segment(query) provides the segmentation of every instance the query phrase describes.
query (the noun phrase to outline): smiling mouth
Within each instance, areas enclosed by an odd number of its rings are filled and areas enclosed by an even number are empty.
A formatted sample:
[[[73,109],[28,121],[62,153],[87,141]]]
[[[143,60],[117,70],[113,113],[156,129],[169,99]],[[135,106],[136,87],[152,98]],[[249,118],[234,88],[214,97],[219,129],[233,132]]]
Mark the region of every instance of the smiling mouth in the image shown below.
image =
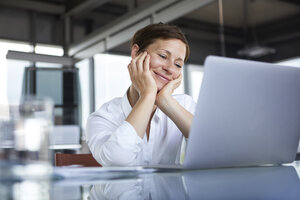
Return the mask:
[[[170,81],[168,78],[155,72],[154,72],[156,75],[157,76],[164,81]]]

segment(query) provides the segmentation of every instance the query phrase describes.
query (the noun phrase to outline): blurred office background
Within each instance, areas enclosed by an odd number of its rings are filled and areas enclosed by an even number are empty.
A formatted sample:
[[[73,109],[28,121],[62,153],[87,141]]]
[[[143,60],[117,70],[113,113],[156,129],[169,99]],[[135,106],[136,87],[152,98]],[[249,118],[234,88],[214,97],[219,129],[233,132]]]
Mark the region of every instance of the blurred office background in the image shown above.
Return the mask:
[[[191,54],[190,58],[183,68],[184,78],[181,87],[177,89],[175,93],[187,93],[197,100],[203,74],[203,63],[206,56],[211,55],[217,55],[291,65],[300,67],[300,1],[296,0],[8,0],[0,0],[0,116],[10,115],[5,105],[18,103],[22,95],[29,94],[51,97],[55,104],[55,124],[52,148],[57,151],[88,152],[84,140],[85,127],[88,115],[97,109],[105,102],[117,96],[123,96],[130,83],[127,66],[130,60],[130,48],[129,41],[135,31],[140,28],[151,23],[162,22],[178,25],[185,32],[191,47]]]

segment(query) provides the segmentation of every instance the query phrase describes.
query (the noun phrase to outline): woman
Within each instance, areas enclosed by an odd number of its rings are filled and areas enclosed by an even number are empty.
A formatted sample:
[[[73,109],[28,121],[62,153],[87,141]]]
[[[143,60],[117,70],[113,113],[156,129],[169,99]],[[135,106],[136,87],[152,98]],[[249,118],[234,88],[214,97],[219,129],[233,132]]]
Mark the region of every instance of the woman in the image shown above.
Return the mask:
[[[179,164],[181,144],[183,137],[188,138],[189,131],[192,121],[195,108],[195,103],[190,96],[184,95],[172,95],[173,91],[180,85],[182,78],[182,68],[189,55],[189,47],[186,38],[182,32],[178,27],[160,23],[149,25],[136,32],[131,42],[131,55],[132,59],[128,67],[128,69],[132,83],[125,95],[121,98],[116,98],[106,103],[98,110],[90,115],[87,126],[87,142],[92,153],[96,160],[104,166],[119,165],[124,165],[171,164]]]

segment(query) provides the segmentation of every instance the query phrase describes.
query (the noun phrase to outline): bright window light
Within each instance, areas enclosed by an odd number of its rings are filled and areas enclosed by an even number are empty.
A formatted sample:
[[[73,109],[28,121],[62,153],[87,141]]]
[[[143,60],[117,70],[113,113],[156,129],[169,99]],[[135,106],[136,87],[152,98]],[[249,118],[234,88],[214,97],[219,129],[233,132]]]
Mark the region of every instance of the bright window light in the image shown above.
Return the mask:
[[[9,104],[19,102],[20,99],[22,95],[22,89],[23,87],[25,67],[26,67],[30,66],[30,62],[26,61],[16,60],[8,60],[7,63],[7,67],[6,78],[7,76],[6,85],[6,97],[8,101]]]
[[[81,118],[82,122],[81,122],[83,130],[84,132],[85,130],[87,119],[90,113],[90,99],[89,80],[89,61],[90,60],[86,59],[76,63],[76,66],[79,70],[79,75],[81,100],[80,107],[81,105]]]
[[[6,40],[0,40],[0,44],[1,48],[0,48],[1,53],[4,52],[5,52],[5,57],[6,55],[8,50],[18,51],[23,52],[32,52],[33,50],[33,46],[27,43],[21,42],[17,42]]]
[[[26,61],[16,60],[11,60],[13,59],[8,60],[6,59],[7,53],[10,50],[22,52],[29,52],[27,53],[33,52],[33,46],[28,43],[23,42],[19,42],[7,40],[0,40],[0,118],[9,116],[8,104],[14,104],[18,102],[22,94],[23,83],[24,75],[24,68],[30,66],[30,62]],[[62,56],[64,52],[62,48],[58,46],[44,45],[38,44],[36,47],[36,53],[51,55]],[[36,65],[38,67],[60,67],[62,66],[57,64],[41,63],[37,62]]]
[[[6,92],[13,92],[15,91],[10,91],[6,88],[8,88],[8,81],[13,82],[14,82],[14,84],[20,80],[12,80],[12,79],[17,77],[13,76],[15,77],[8,77],[11,72],[11,68],[8,69],[8,62],[6,58],[6,57],[8,50],[12,50],[26,52],[32,52],[33,48],[32,46],[27,43],[9,41],[7,40],[0,40],[0,104],[4,105],[8,103],[8,93]],[[20,70],[18,71],[22,70],[24,69],[18,69]]]
[[[290,59],[289,60],[281,61],[275,64],[277,64],[289,66],[300,67],[300,57],[296,58]]]
[[[95,104],[96,110],[104,103],[116,97],[121,97],[125,94],[127,89],[131,85],[130,77],[128,72],[127,67],[131,59],[129,56],[123,56],[107,54],[98,54],[94,56],[95,62]]]
[[[199,65],[197,65],[189,64],[187,67],[188,76],[189,90],[190,94],[194,100],[195,101],[197,102],[201,86],[203,77],[203,67]]]
[[[192,89],[191,87],[192,91],[192,96],[195,101],[199,100],[198,99],[199,94],[202,81],[203,77],[203,72],[201,71],[193,71],[191,75],[191,77],[192,85],[191,83]]]
[[[38,44],[35,47],[35,52],[38,54],[52,55],[57,56],[63,56],[64,54],[63,48],[59,46],[50,45],[46,45]]]
[[[2,47],[5,45],[0,44],[0,77],[0,105],[2,104],[6,104],[7,102],[7,89],[6,91],[7,83],[7,65],[5,57],[7,53],[3,52]]]
[[[36,67],[41,68],[60,68],[64,65],[61,64],[53,63],[40,62],[36,62]]]

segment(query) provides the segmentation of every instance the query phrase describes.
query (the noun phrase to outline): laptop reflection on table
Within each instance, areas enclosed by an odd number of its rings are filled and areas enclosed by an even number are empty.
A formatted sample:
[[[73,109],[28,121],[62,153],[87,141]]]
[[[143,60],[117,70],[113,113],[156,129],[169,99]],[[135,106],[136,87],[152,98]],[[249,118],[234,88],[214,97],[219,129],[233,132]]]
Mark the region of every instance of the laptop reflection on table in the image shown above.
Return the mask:
[[[272,200],[277,199],[293,200],[299,199],[300,193],[300,181],[297,173],[294,167],[290,166],[278,166],[276,167],[263,167],[241,168],[214,169],[212,170],[200,170],[195,173],[191,172],[191,171],[183,173],[182,177],[187,199],[261,199],[268,199]]]
[[[138,179],[114,180],[94,184],[89,194],[90,199],[142,199],[152,197],[148,199],[230,199],[273,199],[285,199],[287,200],[298,199],[300,195],[300,181],[295,169],[291,166],[280,166],[278,167],[267,167],[235,168],[220,169],[200,170],[184,171],[177,173],[162,173],[150,174],[142,176]]]

